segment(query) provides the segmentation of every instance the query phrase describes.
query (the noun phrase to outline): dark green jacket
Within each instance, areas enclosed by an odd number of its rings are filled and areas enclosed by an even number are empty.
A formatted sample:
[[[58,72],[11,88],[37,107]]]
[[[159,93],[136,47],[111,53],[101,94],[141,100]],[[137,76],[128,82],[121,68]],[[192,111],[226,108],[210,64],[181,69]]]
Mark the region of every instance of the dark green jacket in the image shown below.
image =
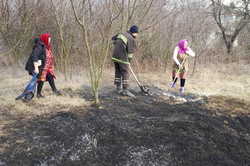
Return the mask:
[[[135,39],[129,32],[124,32],[126,33],[121,33],[112,38],[114,41],[114,48],[112,58],[113,61],[116,62],[120,63],[129,64],[130,59],[134,56],[133,55],[137,49],[137,47]]]

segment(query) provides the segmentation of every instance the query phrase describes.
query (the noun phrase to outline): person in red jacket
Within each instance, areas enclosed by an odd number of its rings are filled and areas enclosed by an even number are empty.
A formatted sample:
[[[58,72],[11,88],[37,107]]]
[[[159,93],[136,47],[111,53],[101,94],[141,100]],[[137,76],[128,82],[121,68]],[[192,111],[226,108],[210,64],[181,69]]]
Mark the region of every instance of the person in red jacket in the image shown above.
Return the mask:
[[[45,33],[40,35],[40,41],[44,46],[44,50],[41,51],[44,52],[44,58],[41,62],[39,61],[34,70],[37,72],[39,71],[39,75],[38,79],[37,92],[37,97],[39,98],[44,97],[41,93],[43,86],[45,81],[48,81],[51,88],[55,95],[61,95],[61,92],[57,90],[54,80],[56,77],[55,78],[54,67],[54,58],[51,47],[51,36],[49,33]],[[39,70],[38,66],[42,66]]]

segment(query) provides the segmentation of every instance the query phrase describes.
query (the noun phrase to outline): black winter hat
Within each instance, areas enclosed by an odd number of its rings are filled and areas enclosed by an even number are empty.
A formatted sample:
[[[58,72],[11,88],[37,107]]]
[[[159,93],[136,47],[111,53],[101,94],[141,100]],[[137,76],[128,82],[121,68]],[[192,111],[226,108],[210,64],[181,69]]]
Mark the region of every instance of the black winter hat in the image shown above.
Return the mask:
[[[129,31],[132,33],[138,33],[139,31],[139,30],[138,26],[134,25],[132,26],[131,26]]]

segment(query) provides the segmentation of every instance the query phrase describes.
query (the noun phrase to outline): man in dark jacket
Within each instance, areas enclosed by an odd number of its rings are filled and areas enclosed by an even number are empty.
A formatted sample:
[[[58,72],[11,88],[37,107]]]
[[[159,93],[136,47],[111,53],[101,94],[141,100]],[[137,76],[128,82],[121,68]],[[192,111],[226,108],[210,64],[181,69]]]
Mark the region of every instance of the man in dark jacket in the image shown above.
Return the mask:
[[[124,95],[132,97],[136,97],[128,90],[129,83],[128,85],[129,77],[129,68],[130,62],[133,56],[133,55],[137,49],[137,47],[135,39],[137,36],[139,31],[137,25],[132,25],[128,32],[118,34],[111,39],[114,40],[114,49],[112,59],[114,63],[115,69],[115,77],[114,84],[116,85],[118,93]]]

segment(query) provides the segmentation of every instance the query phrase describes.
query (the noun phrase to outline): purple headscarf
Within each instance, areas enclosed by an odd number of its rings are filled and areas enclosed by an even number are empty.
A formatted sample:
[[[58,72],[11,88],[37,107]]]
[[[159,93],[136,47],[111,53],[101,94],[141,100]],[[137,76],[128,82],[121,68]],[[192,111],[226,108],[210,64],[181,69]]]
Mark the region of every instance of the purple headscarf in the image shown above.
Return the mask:
[[[180,40],[178,44],[179,49],[178,53],[181,54],[185,54],[187,50],[187,48],[184,48],[185,41],[186,42],[188,41],[186,40]]]

